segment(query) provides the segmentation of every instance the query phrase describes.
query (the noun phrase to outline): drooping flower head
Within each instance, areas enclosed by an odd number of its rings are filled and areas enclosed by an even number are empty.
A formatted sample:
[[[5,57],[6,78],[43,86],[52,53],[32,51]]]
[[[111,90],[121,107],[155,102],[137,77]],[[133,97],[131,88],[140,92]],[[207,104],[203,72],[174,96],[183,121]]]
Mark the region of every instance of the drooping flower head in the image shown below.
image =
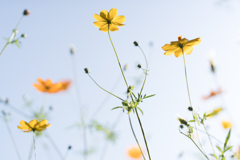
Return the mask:
[[[50,93],[54,93],[65,90],[69,87],[70,83],[70,81],[66,81],[55,83],[54,83],[49,79],[48,79],[45,81],[40,78],[38,78],[38,80],[39,84],[33,84],[33,85],[38,91],[43,92]]]
[[[125,22],[125,16],[122,15],[118,16],[117,17],[118,11],[118,10],[114,8],[112,8],[109,12],[105,10],[102,10],[100,13],[100,15],[94,14],[95,21],[96,20],[98,21],[94,22],[94,25],[99,28],[99,30],[103,31],[104,32],[108,32],[109,30],[113,32],[113,31],[117,31],[119,30],[118,26],[124,26],[124,24],[121,24]]]
[[[18,126],[19,129],[24,130],[24,132],[29,132],[33,131],[33,132],[37,131],[39,132],[45,130],[48,126],[49,128],[50,124],[47,124],[47,120],[45,119],[39,122],[35,119],[34,119],[28,123],[23,120],[20,121],[21,126]]]
[[[136,159],[140,159],[142,156],[142,154],[139,148],[137,146],[135,147],[131,147],[130,150],[129,148],[127,152],[129,157]]]
[[[200,44],[201,40],[200,38],[197,38],[189,41],[188,39],[184,38],[182,40],[182,35],[178,36],[178,41],[174,41],[170,43],[172,44],[166,44],[161,48],[165,51],[167,51],[163,54],[168,56],[172,55],[173,52],[176,58],[177,56],[177,58],[183,56],[184,51],[187,54],[185,55],[189,55],[191,54],[193,50],[193,46],[196,46]]]
[[[222,121],[222,125],[224,129],[231,128],[232,126],[231,122],[227,121]]]

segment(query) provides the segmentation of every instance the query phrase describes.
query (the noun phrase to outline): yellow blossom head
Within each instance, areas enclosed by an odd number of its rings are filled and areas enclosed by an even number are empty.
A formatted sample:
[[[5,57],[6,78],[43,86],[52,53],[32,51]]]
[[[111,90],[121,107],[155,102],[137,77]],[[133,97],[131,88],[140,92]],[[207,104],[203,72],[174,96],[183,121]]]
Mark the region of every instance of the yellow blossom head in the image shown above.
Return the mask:
[[[193,50],[193,46],[196,46],[200,44],[201,40],[200,38],[197,38],[189,41],[188,39],[184,38],[182,40],[182,35],[178,36],[178,41],[174,41],[170,43],[172,44],[166,44],[161,48],[165,51],[167,51],[163,54],[169,56],[170,56],[173,52],[176,58],[177,56],[177,58],[182,56],[185,51],[186,55],[190,55],[191,54]]]
[[[224,129],[231,128],[232,126],[232,124],[228,121],[222,121],[222,125]]]
[[[45,119],[39,122],[35,119],[34,119],[28,123],[23,120],[20,121],[21,126],[18,126],[19,129],[24,130],[24,132],[29,132],[33,131],[33,132],[37,131],[39,132],[45,130],[48,126],[49,128],[50,124],[47,124],[47,120]]]
[[[113,32],[113,31],[117,31],[119,30],[118,26],[124,26],[124,24],[121,24],[125,22],[125,16],[122,15],[118,16],[117,17],[118,11],[118,10],[114,8],[112,8],[109,12],[105,10],[102,10],[100,13],[100,15],[94,14],[94,18],[98,21],[94,22],[94,25],[99,28],[99,30],[100,30],[104,32],[108,32],[109,30]]]
[[[127,152],[129,157],[136,159],[140,159],[142,156],[142,154],[139,148],[137,146],[135,147],[131,147],[130,150],[129,148]]]

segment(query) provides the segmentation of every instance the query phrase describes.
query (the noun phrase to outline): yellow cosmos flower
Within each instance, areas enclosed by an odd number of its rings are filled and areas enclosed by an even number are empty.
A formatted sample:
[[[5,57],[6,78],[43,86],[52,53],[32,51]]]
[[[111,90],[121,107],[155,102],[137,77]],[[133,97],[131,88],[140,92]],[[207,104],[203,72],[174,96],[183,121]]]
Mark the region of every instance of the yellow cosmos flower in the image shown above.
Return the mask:
[[[142,154],[139,148],[137,147],[131,147],[128,151],[128,156],[130,156],[132,158],[136,159],[140,159],[142,156]]]
[[[200,44],[201,40],[200,38],[197,38],[189,41],[188,39],[184,38],[182,40],[182,36],[181,34],[178,38],[178,41],[174,41],[170,43],[172,44],[167,44],[162,47],[163,50],[167,52],[164,53],[164,55],[170,56],[173,52],[176,58],[177,56],[177,58],[183,56],[184,51],[187,54],[185,55],[189,55],[191,54],[193,50],[193,46],[196,46]]]
[[[222,125],[224,129],[231,128],[232,126],[232,124],[228,121],[224,121],[223,120]]]
[[[98,21],[94,22],[94,25],[99,28],[99,30],[100,30],[104,32],[108,32],[109,30],[113,32],[113,31],[117,31],[119,30],[118,26],[124,26],[124,24],[121,24],[125,22],[125,16],[122,15],[118,16],[117,17],[118,11],[118,10],[114,8],[112,8],[109,12],[105,10],[102,10],[100,13],[100,15],[94,14],[94,18]]]
[[[220,106],[220,108],[214,109],[213,112],[207,114],[207,117],[211,118],[212,117],[216,115],[223,110],[222,109]]]
[[[34,119],[28,123],[23,120],[20,121],[21,126],[18,126],[19,129],[24,130],[24,132],[38,131],[39,132],[45,130],[48,126],[49,128],[50,124],[47,124],[47,120],[45,119],[39,122],[35,119]]]

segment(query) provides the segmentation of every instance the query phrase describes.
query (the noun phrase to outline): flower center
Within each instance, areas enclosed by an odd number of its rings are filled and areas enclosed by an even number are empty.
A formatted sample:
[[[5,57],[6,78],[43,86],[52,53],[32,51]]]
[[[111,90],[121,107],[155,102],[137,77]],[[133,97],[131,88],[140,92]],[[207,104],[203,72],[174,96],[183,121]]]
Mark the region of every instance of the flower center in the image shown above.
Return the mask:
[[[181,48],[185,47],[182,45],[184,44],[179,43],[178,46]]]
[[[107,24],[111,24],[111,20],[107,20]]]

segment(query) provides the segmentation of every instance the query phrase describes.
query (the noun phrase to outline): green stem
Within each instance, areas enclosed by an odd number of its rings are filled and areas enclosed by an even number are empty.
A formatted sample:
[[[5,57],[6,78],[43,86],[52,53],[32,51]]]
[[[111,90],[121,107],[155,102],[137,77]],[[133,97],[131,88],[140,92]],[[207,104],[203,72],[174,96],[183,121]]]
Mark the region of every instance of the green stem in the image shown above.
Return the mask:
[[[145,54],[140,46],[138,46],[143,54],[145,59],[146,65],[146,69],[144,81],[141,89],[140,94],[140,96],[142,92],[146,81],[148,68],[148,64],[147,59]]]
[[[209,140],[211,144],[212,149],[214,154],[216,155],[212,142],[210,136],[204,123],[203,124],[204,128],[208,136]]]
[[[29,153],[29,155],[28,160],[31,160],[32,158],[32,154],[34,146],[32,143],[31,149]]]
[[[17,154],[19,160],[21,160],[21,158],[20,154],[18,150],[18,148],[15,141],[14,137],[10,128],[7,120],[5,120],[7,128],[7,129],[12,140],[13,144],[15,148],[15,150]]]
[[[123,72],[123,70],[120,63],[118,56],[112,41],[109,30],[108,31],[108,35],[113,48],[117,59],[118,61],[119,66],[123,77],[127,87],[128,87],[128,84],[126,80],[125,76]]]
[[[187,74],[186,65],[184,53],[183,48],[182,50],[183,54],[184,66],[185,72],[185,76],[187,88],[189,101],[191,108],[192,106],[190,94],[188,83]],[[195,121],[194,123],[197,134],[199,142],[204,152],[205,152],[200,138],[200,135],[199,135],[196,123]],[[192,110],[192,115],[194,119],[194,113]]]
[[[57,153],[61,159],[65,159],[64,158],[61,152],[54,141],[48,133],[46,132],[44,133],[47,133],[46,135],[49,140],[49,141]]]
[[[6,43],[1,52],[0,55],[1,56],[8,45],[11,41],[10,42],[11,37],[13,37],[15,33],[16,35],[15,31],[21,22],[24,16],[21,17],[21,18],[14,29],[13,32],[10,37],[8,42]]]
[[[139,124],[141,128],[142,133],[144,140],[147,150],[149,158],[149,160],[151,160],[150,152],[148,146],[146,138],[142,125],[138,112],[136,108],[135,107],[135,111],[139,122]]]
[[[33,131],[33,143],[35,156],[35,160],[37,160],[36,151],[35,138],[35,131]]]
[[[190,139],[192,140],[192,141],[199,150],[199,152],[200,150],[202,154],[209,160],[209,159],[206,155],[199,147],[192,138],[185,134],[180,131],[180,133],[184,135]]]
[[[97,86],[106,92],[119,99],[123,101],[125,101],[123,99],[119,97],[108,91],[101,87],[89,74],[88,75],[93,81]]]
[[[144,155],[140,145],[134,131],[131,120],[130,115],[130,113],[128,113],[129,121],[132,132],[136,141],[141,152],[144,159],[145,160],[146,160],[145,156]]]
[[[0,54],[0,56],[1,56],[9,43],[8,41],[3,48]]]
[[[81,105],[81,98],[80,94],[78,81],[76,67],[77,69],[76,65],[75,54],[73,54],[72,57],[72,69],[75,83],[75,87],[77,96],[77,100],[79,108],[81,120],[83,125],[82,131],[83,133],[83,140],[84,156],[84,160],[87,160],[87,157],[85,153],[86,153],[88,149],[87,148],[87,138],[85,132],[86,132],[85,128],[86,130],[85,126],[84,113],[83,107]]]

